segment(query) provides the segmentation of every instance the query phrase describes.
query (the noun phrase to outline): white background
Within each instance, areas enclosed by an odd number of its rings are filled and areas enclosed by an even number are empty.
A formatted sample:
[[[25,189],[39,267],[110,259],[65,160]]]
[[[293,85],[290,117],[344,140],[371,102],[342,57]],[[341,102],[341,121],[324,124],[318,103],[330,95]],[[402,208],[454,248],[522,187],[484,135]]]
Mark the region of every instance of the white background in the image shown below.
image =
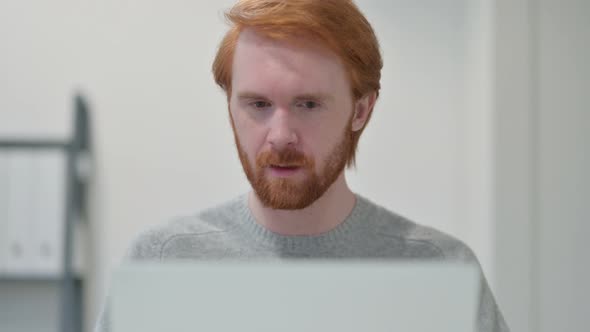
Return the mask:
[[[567,244],[583,220],[581,201],[562,202],[558,205],[526,205],[535,199],[537,181],[549,192],[554,187],[546,181],[568,171],[572,182],[583,176],[581,165],[589,165],[582,153],[581,134],[588,140],[581,93],[574,95],[569,118],[553,115],[554,104],[570,97],[551,93],[570,78],[589,77],[571,70],[558,83],[537,73],[572,59],[549,51],[562,32],[576,35],[588,27],[579,19],[567,26],[556,24],[555,14],[564,22],[589,8],[583,1],[570,1],[573,10],[560,12],[552,1],[432,0],[358,0],[358,4],[373,25],[382,45],[385,64],[381,94],[372,119],[361,140],[357,170],[347,173],[353,190],[396,212],[459,237],[474,249],[514,331],[527,331],[550,311],[535,305],[539,290],[571,277],[550,273],[557,256],[541,269],[543,247],[535,213],[543,214],[546,225],[552,225],[550,214],[574,208],[565,223],[572,227],[557,240]],[[87,325],[92,326],[107,289],[110,274],[135,234],[151,225],[225,201],[249,188],[235,152],[224,96],[213,81],[210,68],[218,44],[226,29],[222,14],[234,1],[117,1],[58,1],[13,1],[0,3],[0,137],[68,137],[71,120],[73,91],[82,90],[91,102],[95,169],[91,191],[90,247],[87,301]],[[523,195],[513,200],[517,208],[501,204],[523,177],[512,172],[514,159],[527,177],[540,161],[550,165],[524,185]],[[550,162],[561,146],[547,144],[568,131],[571,125],[579,136],[562,143],[572,149],[570,154],[555,156],[564,159],[564,164]],[[530,134],[538,131],[536,109],[544,109],[543,137]],[[547,38],[542,49],[531,42],[541,29]],[[526,130],[499,128],[501,122],[523,124]],[[532,64],[529,55],[543,51],[550,55]],[[563,195],[590,196],[586,185],[585,192],[565,189]],[[525,94],[501,94],[512,84],[518,92],[524,85]],[[551,131],[554,116],[562,120],[559,134]],[[530,280],[541,270],[553,279]],[[551,149],[538,160],[531,151],[543,151]],[[581,238],[573,245],[583,249]],[[519,219],[518,206],[526,213]],[[573,264],[560,267],[568,272]],[[540,14],[529,3],[543,9]],[[573,59],[583,64],[582,55]],[[527,137],[531,143],[519,145]]]

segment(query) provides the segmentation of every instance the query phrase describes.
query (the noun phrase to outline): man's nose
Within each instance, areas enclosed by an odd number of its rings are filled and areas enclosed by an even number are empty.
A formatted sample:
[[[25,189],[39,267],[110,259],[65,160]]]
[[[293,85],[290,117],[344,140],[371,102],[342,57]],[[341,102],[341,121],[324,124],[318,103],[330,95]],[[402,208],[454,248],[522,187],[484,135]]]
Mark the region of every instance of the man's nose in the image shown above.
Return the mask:
[[[287,109],[277,108],[273,113],[269,126],[268,138],[267,139],[272,148],[276,150],[282,150],[290,146],[295,146],[298,142],[298,136],[295,127],[296,118],[294,120],[293,114]]]

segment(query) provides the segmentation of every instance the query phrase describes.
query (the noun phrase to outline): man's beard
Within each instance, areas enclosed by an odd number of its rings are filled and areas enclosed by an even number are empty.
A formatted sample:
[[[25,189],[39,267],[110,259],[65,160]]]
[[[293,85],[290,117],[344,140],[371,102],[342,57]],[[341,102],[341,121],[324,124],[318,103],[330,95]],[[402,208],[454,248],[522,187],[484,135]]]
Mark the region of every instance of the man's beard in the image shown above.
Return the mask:
[[[303,209],[309,206],[322,196],[337,179],[346,166],[351,148],[352,142],[352,132],[350,128],[346,128],[342,141],[334,147],[324,162],[324,167],[318,175],[315,170],[315,160],[290,147],[279,151],[273,150],[260,153],[256,158],[256,164],[253,168],[246,154],[242,147],[236,134],[235,128],[233,128],[235,141],[241,163],[245,173],[253,189],[264,206],[274,209],[289,210]],[[298,172],[302,172],[304,179],[294,179],[278,177],[270,177],[266,171],[271,165],[286,165],[299,167]],[[296,174],[293,178],[298,178],[300,174]]]

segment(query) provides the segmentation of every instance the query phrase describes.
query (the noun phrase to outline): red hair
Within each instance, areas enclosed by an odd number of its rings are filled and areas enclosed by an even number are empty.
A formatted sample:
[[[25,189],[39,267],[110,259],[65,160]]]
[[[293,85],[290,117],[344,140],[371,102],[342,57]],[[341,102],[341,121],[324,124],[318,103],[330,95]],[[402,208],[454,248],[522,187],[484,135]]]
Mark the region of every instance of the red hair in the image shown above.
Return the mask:
[[[239,0],[225,15],[228,21],[232,24],[221,43],[212,68],[216,83],[226,92],[228,101],[231,95],[231,88],[233,57],[240,32],[246,28],[253,28],[259,33],[267,37],[280,40],[291,40],[301,36],[309,37],[320,41],[340,58],[348,73],[352,95],[355,101],[372,92],[379,96],[381,72],[383,65],[378,42],[372,27],[352,0]],[[353,143],[349,155],[348,166],[354,165],[358,141],[363,129],[352,133]]]

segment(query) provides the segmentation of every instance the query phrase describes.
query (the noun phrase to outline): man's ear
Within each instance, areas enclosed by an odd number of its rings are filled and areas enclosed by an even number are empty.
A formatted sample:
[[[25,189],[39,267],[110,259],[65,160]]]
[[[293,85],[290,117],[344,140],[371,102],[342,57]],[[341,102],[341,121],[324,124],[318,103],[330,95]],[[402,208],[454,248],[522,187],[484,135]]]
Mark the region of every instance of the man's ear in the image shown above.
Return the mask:
[[[357,100],[355,104],[351,127],[354,132],[361,130],[366,124],[373,109],[376,102],[377,96],[376,92],[370,92],[358,100]]]

